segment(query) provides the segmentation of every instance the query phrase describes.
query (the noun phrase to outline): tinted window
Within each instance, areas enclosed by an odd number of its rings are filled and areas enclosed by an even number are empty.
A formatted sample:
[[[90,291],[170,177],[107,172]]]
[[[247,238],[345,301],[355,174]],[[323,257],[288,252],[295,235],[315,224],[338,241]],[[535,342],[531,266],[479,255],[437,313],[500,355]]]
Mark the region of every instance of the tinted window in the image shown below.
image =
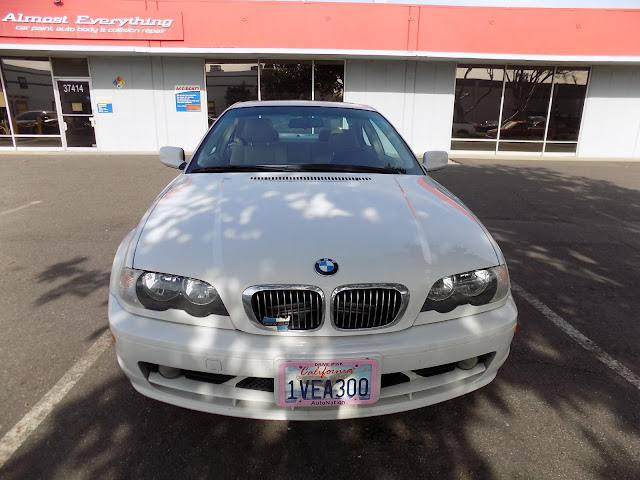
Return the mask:
[[[58,121],[37,121],[42,115],[42,111],[55,112],[55,104],[53,83],[51,75],[51,67],[48,59],[32,58],[28,59],[12,58],[3,58],[1,62],[6,88],[7,97],[11,114],[17,120],[24,118],[19,116],[24,113],[31,113],[28,117],[37,122],[21,123],[15,122],[14,127],[14,134],[31,135],[60,135]],[[43,144],[37,141],[38,146]]]
[[[253,100],[258,100],[258,63],[241,63],[228,61],[226,62],[206,62],[206,81],[208,116],[210,125],[227,108],[237,102]]]
[[[54,76],[81,77],[88,77],[89,75],[88,62],[86,58],[51,58],[52,65]]]
[[[260,79],[261,99],[266,100],[290,99],[293,100],[311,100],[312,78],[312,61],[293,63],[286,63],[282,61],[274,60],[265,60],[261,65],[261,75]]]
[[[342,102],[344,93],[344,62],[328,61],[316,60],[314,63],[314,100]]]

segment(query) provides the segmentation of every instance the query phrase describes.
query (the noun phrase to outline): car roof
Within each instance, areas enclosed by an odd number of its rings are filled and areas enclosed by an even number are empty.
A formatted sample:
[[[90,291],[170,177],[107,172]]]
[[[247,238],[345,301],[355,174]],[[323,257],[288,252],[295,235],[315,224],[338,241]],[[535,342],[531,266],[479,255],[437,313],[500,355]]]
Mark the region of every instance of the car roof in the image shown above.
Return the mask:
[[[260,107],[283,106],[308,107],[345,108],[370,111],[378,111],[373,108],[365,105],[341,102],[312,101],[294,100],[272,100],[270,101],[258,101],[238,102],[228,108],[232,109],[241,108]]]

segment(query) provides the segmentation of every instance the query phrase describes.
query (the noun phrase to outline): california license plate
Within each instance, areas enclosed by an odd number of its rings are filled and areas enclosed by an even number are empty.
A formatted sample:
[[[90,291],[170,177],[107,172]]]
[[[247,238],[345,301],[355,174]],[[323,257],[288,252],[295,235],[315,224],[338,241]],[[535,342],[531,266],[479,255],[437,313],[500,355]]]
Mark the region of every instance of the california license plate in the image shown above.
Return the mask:
[[[353,405],[374,403],[376,399],[378,378],[377,371],[377,359],[354,359],[324,361],[283,361],[279,363],[278,402],[279,406],[313,407]]]

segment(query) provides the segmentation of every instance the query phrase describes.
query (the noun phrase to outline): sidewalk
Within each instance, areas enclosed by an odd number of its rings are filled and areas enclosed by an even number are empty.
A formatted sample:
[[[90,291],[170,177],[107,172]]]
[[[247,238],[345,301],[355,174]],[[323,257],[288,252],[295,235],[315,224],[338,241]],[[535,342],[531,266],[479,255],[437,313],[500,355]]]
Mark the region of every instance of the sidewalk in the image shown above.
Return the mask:
[[[466,153],[449,153],[450,160],[461,163],[466,159],[473,160],[486,160],[507,161],[527,161],[560,162],[640,162],[640,157],[634,158],[598,157],[582,157],[567,155],[550,155],[506,153],[495,154],[485,153],[472,154]]]

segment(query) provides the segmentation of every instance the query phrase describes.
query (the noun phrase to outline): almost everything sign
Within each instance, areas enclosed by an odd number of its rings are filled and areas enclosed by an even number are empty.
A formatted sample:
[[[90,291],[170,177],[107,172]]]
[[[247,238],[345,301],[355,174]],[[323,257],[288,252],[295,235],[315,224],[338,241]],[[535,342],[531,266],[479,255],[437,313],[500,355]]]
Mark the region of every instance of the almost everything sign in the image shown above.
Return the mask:
[[[180,11],[173,11],[171,15],[153,16],[135,14],[129,15],[106,15],[99,13],[89,15],[85,12],[62,15],[49,15],[45,12],[30,13],[16,12],[5,12],[0,20],[0,36],[13,37],[88,39],[152,40],[183,40],[182,15]]]

